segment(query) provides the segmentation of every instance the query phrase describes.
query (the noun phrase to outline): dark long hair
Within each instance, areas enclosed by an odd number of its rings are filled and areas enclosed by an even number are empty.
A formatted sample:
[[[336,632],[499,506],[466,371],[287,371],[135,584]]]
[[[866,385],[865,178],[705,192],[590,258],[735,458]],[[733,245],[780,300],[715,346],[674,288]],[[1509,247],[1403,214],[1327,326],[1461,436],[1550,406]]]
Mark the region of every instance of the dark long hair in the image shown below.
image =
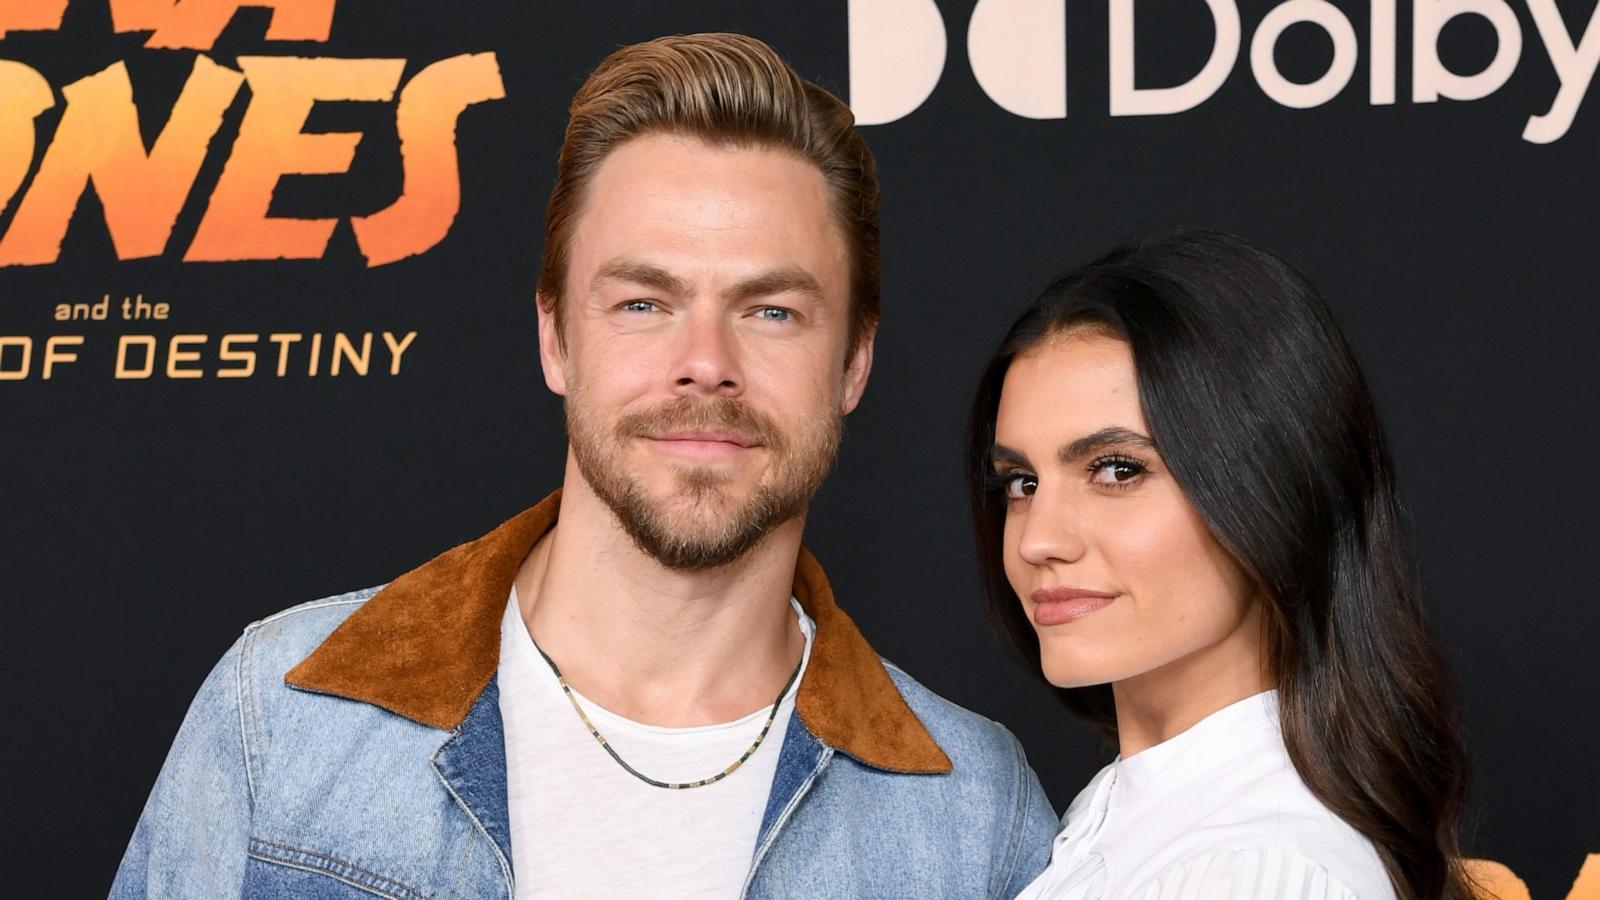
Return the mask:
[[[1004,498],[989,487],[994,428],[1004,378],[1013,359],[1049,336],[1080,328],[1107,330],[1128,343],[1134,361],[1142,408],[1164,462],[1213,535],[1259,586],[1265,601],[1267,664],[1276,681],[1284,742],[1301,779],[1326,806],[1373,842],[1400,899],[1469,898],[1457,857],[1467,766],[1448,667],[1426,624],[1416,572],[1396,497],[1391,461],[1370,391],[1354,355],[1320,295],[1306,277],[1282,260],[1236,237],[1218,232],[1187,230],[1120,248],[1056,280],[1015,322],[983,373],[969,420],[966,465],[986,610],[1003,643],[1032,673],[1041,674],[1039,642],[1004,572],[1003,559]],[[1117,722],[1109,685],[1055,690],[1065,707],[1114,740]]]

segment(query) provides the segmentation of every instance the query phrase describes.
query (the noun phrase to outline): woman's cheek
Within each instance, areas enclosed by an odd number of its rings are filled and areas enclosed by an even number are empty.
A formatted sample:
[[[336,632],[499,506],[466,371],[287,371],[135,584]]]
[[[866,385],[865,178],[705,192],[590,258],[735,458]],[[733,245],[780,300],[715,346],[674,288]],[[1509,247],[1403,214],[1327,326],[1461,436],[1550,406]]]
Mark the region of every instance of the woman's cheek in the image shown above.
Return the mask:
[[[1008,514],[1005,520],[1003,532],[1003,558],[1005,572],[1014,592],[1020,597],[1024,593],[1023,586],[1028,582],[1026,576],[1029,566],[1021,558],[1018,547],[1022,527],[1020,515]]]

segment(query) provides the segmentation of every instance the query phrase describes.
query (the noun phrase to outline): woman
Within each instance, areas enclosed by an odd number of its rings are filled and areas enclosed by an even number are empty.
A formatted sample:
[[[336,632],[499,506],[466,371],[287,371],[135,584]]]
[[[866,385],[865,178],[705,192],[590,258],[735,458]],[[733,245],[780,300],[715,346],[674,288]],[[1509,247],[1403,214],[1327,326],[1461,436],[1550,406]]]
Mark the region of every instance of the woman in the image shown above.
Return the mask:
[[[1016,321],[982,377],[967,434],[971,500],[989,615],[1018,658],[1052,684],[1064,705],[1116,743],[1120,755],[1070,804],[1048,868],[1021,896],[1053,900],[1104,898],[1464,898],[1471,895],[1454,857],[1467,768],[1444,661],[1428,633],[1375,406],[1353,355],[1313,285],[1283,261],[1225,233],[1186,231],[1120,249],[1059,279]]]

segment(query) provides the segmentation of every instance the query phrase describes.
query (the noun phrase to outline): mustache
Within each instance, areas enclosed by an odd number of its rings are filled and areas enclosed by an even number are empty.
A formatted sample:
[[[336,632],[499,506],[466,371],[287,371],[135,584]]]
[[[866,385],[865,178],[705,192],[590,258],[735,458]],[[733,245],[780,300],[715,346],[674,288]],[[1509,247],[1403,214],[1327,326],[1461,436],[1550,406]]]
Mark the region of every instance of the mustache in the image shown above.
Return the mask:
[[[621,438],[646,437],[669,432],[710,430],[731,432],[748,444],[765,446],[776,451],[782,451],[786,445],[783,433],[771,419],[736,399],[724,397],[707,400],[681,397],[660,406],[623,415],[615,428]]]

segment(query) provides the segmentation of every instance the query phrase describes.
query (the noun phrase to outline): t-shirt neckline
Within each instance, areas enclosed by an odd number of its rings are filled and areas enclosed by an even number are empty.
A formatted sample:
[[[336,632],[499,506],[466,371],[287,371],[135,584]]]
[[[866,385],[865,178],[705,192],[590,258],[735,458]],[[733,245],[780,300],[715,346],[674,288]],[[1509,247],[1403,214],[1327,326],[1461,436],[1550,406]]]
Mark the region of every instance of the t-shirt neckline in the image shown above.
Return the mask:
[[[610,710],[591,699],[569,684],[572,694],[596,726],[604,725],[648,735],[670,737],[704,736],[745,728],[764,719],[774,709],[770,703],[734,720],[695,726],[660,726],[639,722]],[[510,629],[519,654],[532,660],[534,667],[549,688],[560,691],[555,672],[536,646],[521,616],[516,588],[514,584],[510,589],[506,613],[506,624]],[[805,638],[800,671],[778,704],[779,711],[792,705],[808,664],[815,635],[815,623],[805,612],[796,597],[790,596],[790,604],[796,616],[796,624]]]

